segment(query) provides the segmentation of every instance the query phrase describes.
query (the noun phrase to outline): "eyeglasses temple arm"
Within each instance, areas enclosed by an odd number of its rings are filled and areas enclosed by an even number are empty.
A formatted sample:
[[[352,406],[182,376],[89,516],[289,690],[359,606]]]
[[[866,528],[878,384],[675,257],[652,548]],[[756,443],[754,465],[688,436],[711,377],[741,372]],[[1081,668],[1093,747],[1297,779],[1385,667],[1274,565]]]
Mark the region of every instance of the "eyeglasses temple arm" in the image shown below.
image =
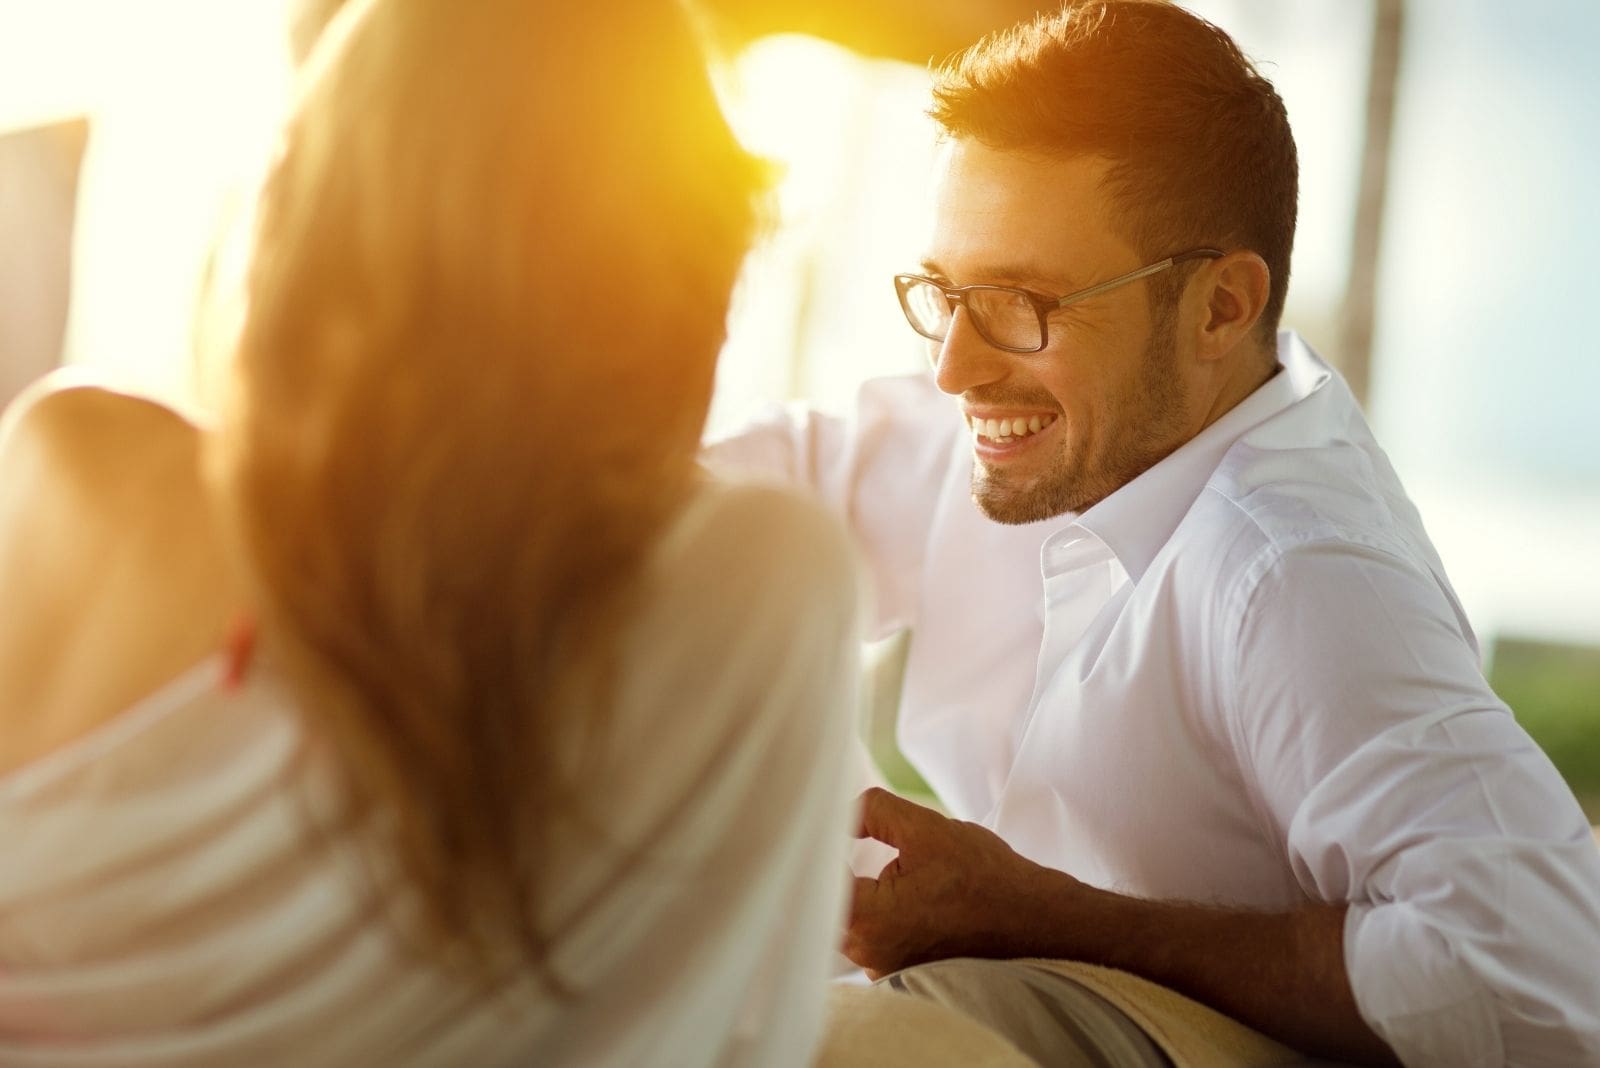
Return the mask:
[[[1198,258],[1218,258],[1225,254],[1217,249],[1205,248],[1179,254],[1138,269],[1087,289],[1075,292],[1062,297],[1052,303],[1059,308],[1100,294],[1109,290],[1168,269],[1179,263]]]

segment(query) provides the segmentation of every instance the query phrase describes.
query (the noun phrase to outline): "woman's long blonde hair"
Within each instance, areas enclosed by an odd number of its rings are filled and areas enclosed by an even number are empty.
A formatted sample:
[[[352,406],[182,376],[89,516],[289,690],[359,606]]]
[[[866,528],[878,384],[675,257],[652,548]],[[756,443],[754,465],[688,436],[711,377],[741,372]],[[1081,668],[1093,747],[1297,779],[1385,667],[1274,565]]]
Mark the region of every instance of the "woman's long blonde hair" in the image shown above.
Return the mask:
[[[445,953],[517,944],[524,960],[545,964],[553,936],[538,920],[549,822],[580,795],[579,769],[556,754],[601,737],[614,638],[629,615],[642,560],[688,492],[733,281],[750,234],[758,169],[735,143],[718,109],[686,12],[670,0],[612,0],[587,5],[500,0],[375,0],[354,3],[336,19],[311,60],[306,88],[263,196],[232,390],[215,455],[230,518],[254,577],[267,647],[301,696],[308,724],[333,742],[354,799],[417,894],[431,944]]]

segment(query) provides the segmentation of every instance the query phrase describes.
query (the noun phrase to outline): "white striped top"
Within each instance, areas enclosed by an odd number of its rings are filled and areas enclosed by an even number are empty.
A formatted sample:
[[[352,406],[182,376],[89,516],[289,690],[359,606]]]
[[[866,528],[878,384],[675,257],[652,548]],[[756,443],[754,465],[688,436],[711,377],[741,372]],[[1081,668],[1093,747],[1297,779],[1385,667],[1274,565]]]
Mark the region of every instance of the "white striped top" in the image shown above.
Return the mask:
[[[665,540],[651,573],[650,602],[627,637],[607,756],[595,777],[593,806],[614,844],[567,825],[552,846],[552,915],[583,915],[559,945],[553,963],[576,995],[561,1001],[523,976],[489,997],[415,956],[362,889],[373,885],[354,846],[319,839],[310,822],[331,798],[328,758],[265,663],[234,690],[223,686],[223,658],[208,660],[99,729],[0,780],[0,1065],[28,1068],[197,1068],[228,1065],[804,1065],[812,1056],[844,892],[848,818],[847,760],[854,681],[854,579],[843,533],[812,506],[768,490],[707,490]],[[612,886],[617,852],[642,841],[650,847],[641,862]],[[392,904],[406,902],[405,889],[380,880]]]

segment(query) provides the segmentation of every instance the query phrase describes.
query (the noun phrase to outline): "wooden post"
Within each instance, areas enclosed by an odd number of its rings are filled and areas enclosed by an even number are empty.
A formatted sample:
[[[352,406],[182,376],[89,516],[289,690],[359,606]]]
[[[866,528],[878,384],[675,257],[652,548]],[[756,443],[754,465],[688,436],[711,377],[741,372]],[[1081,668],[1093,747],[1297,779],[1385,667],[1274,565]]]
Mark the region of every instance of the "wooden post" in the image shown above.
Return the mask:
[[[1365,135],[1346,289],[1341,315],[1339,348],[1336,361],[1358,401],[1366,405],[1370,386],[1372,344],[1376,309],[1376,290],[1403,33],[1403,0],[1375,0],[1366,112]]]

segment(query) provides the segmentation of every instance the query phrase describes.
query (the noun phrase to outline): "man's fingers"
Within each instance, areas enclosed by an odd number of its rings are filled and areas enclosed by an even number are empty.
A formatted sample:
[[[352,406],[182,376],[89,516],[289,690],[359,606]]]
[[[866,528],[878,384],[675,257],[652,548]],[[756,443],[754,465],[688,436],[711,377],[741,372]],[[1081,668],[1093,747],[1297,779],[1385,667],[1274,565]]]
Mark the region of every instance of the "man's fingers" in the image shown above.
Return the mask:
[[[852,884],[850,909],[840,950],[851,962],[865,968],[871,961],[871,946],[863,934],[864,929],[872,927],[869,917],[873,915],[877,882],[872,878],[856,877]]]
[[[853,880],[849,916],[849,923],[854,924],[857,918],[871,911],[878,886],[877,879],[856,876]]]
[[[889,791],[878,787],[872,787],[863,792],[859,799],[860,825],[857,837],[874,839],[898,848],[903,847],[909,834],[929,816],[939,817],[933,811],[901,798]]]

